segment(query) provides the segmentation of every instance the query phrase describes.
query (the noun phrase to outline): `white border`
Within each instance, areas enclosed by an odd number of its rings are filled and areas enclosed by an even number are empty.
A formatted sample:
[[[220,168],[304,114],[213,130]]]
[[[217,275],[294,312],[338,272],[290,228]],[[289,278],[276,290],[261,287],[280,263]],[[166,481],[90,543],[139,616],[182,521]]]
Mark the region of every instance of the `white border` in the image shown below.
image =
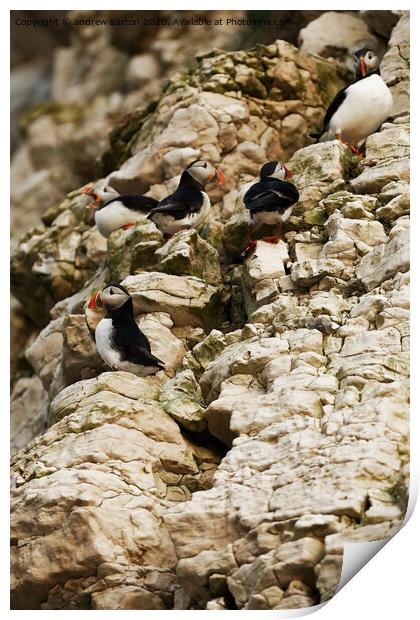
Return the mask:
[[[356,617],[364,620],[375,615],[383,620],[399,618],[410,620],[418,615],[417,584],[419,571],[417,557],[420,546],[420,512],[418,507],[408,524],[325,606],[317,613],[320,620],[352,620]],[[7,616],[33,617],[47,612],[41,611],[9,611],[9,582],[8,533],[9,527],[8,504],[8,439],[9,435],[8,412],[9,365],[6,343],[9,339],[7,301],[0,304],[0,318],[2,350],[1,365],[3,427],[2,432],[2,509],[0,514],[2,538],[1,571],[1,607]],[[9,10],[51,10],[70,7],[52,1],[39,3],[41,7],[28,7],[28,3],[9,3],[2,9],[1,66],[3,84],[9,83],[9,51],[10,47]],[[412,385],[410,513],[417,497],[419,464],[419,383],[416,379]],[[411,27],[413,35],[411,41],[411,56],[415,69],[411,74],[411,106],[413,111],[418,110],[418,88],[417,7],[414,2],[405,2],[402,8],[411,10]],[[1,186],[4,194],[9,195],[9,158],[6,144],[9,133],[9,118],[7,97],[4,92],[0,101],[3,143],[1,166]],[[2,263],[1,278],[1,290],[4,297],[9,288],[7,277],[9,259],[8,208],[3,204],[0,249]],[[335,2],[321,2],[315,7],[325,10],[355,10],[359,8],[374,10],[395,9],[397,2],[370,2],[359,7]],[[124,615],[139,616],[143,619],[153,619],[163,616],[176,620],[189,614],[202,618],[208,616],[208,611],[169,611],[165,612],[141,611],[125,611]],[[244,1],[232,1],[228,6],[219,0],[213,0],[208,10],[239,9],[255,10],[256,2]],[[203,5],[191,2],[158,2],[156,9],[190,10],[203,9]],[[412,320],[413,343],[412,360],[413,376],[417,379],[416,372],[419,368],[417,344],[420,340],[418,322]],[[415,237],[412,252],[412,261],[415,267],[413,275],[413,299],[418,291],[418,244]],[[417,119],[412,117],[413,142],[411,155],[412,169],[417,172]],[[260,618],[269,615],[278,617],[296,617],[295,613],[285,616],[283,612],[270,611],[264,612],[242,611],[250,618]],[[105,0],[89,2],[89,9],[114,9],[117,3]],[[419,172],[413,175],[412,184],[413,205],[417,206]],[[263,9],[287,10],[289,6],[267,1]],[[72,611],[54,611],[54,618],[68,618],[68,614],[81,614],[86,612]],[[293,9],[314,10],[314,3],[300,2],[297,7],[293,4]],[[124,3],[124,10],[143,9],[136,2]],[[415,207],[412,213],[412,230],[417,232],[417,213]],[[227,619],[238,612],[211,612]],[[97,611],[96,614],[117,615],[119,611]],[[297,610],[299,616],[305,615],[303,610]],[[316,610],[309,608],[306,613]]]

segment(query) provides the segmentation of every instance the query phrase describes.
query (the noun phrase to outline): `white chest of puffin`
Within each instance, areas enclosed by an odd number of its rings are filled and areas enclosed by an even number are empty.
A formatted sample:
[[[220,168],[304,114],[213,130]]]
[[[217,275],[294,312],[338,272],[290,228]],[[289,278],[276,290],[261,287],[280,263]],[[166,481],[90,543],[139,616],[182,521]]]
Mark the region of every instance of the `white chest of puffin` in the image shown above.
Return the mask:
[[[165,236],[170,236],[183,229],[198,228],[206,221],[210,208],[210,199],[204,190],[205,184],[224,183],[224,178],[220,169],[215,169],[209,162],[199,160],[192,162],[183,172],[178,187],[175,192],[164,199],[152,210],[148,216]]]
[[[268,237],[263,237],[263,240],[276,244],[280,239],[280,228],[289,218],[293,209],[293,205],[299,200],[299,192],[293,184],[284,180],[291,177],[291,173],[283,163],[276,161],[271,161],[263,165],[260,171],[260,180],[252,185],[246,192],[243,199],[245,207],[248,211],[248,239],[243,253],[244,257],[255,247],[256,241],[253,237],[254,229],[266,224],[274,227],[274,234]]]
[[[105,186],[96,186],[90,185],[84,188],[83,192],[93,198],[94,202],[90,203],[88,207],[95,209],[95,223],[102,236],[107,237],[113,232],[121,228],[128,228],[135,225],[138,221],[146,217],[152,208],[158,205],[158,201],[150,197],[139,195],[121,195],[112,187],[106,184]]]
[[[95,217],[95,223],[102,236],[107,237],[113,232],[121,228],[128,228],[135,225],[139,221],[147,216],[153,208],[157,206],[158,201],[150,197],[141,195],[123,195],[112,198],[97,208],[95,204],[89,206],[96,208]]]
[[[323,128],[319,137],[319,141],[328,141],[336,138],[350,145],[360,146],[366,139],[370,135],[376,131],[392,112],[393,103],[392,94],[379,73],[379,58],[370,50],[364,48],[357,51],[354,55],[354,60],[356,75],[356,81],[338,93],[330,105],[325,115]]]
[[[101,308],[106,310],[106,316],[100,320],[95,329],[95,340],[98,352],[102,359],[111,369],[130,372],[140,377],[152,375],[165,368],[165,364],[152,354],[149,340],[138,326],[134,318],[132,299],[126,288],[118,284],[110,284],[100,292],[94,294],[88,304],[88,309]]]

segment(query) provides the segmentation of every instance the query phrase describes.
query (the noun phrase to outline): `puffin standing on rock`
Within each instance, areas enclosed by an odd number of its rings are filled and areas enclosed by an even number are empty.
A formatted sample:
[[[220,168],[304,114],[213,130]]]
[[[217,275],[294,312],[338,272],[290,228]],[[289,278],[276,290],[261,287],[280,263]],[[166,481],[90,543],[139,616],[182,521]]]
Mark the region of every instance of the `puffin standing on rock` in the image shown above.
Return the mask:
[[[158,205],[158,201],[150,197],[142,195],[118,195],[115,191],[115,195],[101,204],[101,199],[98,193],[87,188],[83,192],[93,196],[96,201],[87,206],[95,209],[95,223],[101,235],[106,238],[113,232],[121,228],[125,229],[135,226],[138,221],[144,218],[150,213],[151,209]]]
[[[284,180],[291,178],[292,174],[283,163],[276,161],[270,161],[263,165],[260,171],[260,180],[249,188],[243,198],[245,206],[249,211],[248,230],[248,239],[242,256],[246,257],[255,247],[257,242],[253,237],[254,229],[266,224],[275,226],[275,233],[271,236],[262,239],[270,243],[279,243],[281,225],[289,219],[294,205],[299,199],[299,192],[293,184]]]
[[[320,134],[310,134],[320,142],[337,139],[348,145],[355,154],[362,156],[358,148],[362,145],[368,136],[375,132],[391,113],[393,100],[391,92],[380,75],[379,69],[380,59],[370,50],[363,48],[354,53],[354,64],[356,75],[356,81],[352,84],[338,92],[325,114],[323,128]]]
[[[165,368],[165,364],[151,353],[151,347],[148,339],[138,326],[134,318],[133,302],[128,290],[119,284],[110,284],[101,291],[94,294],[89,301],[88,309],[104,308],[106,313],[104,318],[100,320],[95,329],[95,340],[99,355],[112,370],[118,370],[130,372],[138,376],[143,377],[154,374]]]
[[[189,165],[182,173],[178,187],[175,192],[164,199],[152,210],[148,216],[165,236],[171,236],[182,229],[197,228],[205,221],[210,209],[210,198],[204,190],[206,184],[218,183],[224,184],[224,177],[222,171],[213,167],[208,161],[196,160]]]

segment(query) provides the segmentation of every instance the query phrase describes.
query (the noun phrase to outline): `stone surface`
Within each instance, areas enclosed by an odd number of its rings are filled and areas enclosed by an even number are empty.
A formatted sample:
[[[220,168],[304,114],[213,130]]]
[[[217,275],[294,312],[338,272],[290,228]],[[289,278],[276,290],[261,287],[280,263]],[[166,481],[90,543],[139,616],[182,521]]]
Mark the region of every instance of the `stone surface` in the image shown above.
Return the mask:
[[[389,37],[394,27],[398,22],[404,11],[390,10],[384,10],[380,11],[376,10],[363,10],[359,13],[371,30],[385,37]]]
[[[409,115],[410,109],[409,91],[410,69],[410,28],[409,13],[407,10],[402,16],[397,23],[392,31],[389,42],[389,46],[381,65],[381,74],[388,85],[392,93],[394,102],[393,111],[393,117]]]
[[[409,243],[409,234],[407,229],[403,229],[391,238],[388,243],[380,245],[368,252],[362,259],[357,271],[357,275],[368,290],[375,288],[380,285],[383,281],[392,277],[399,272],[404,272],[408,271],[410,258]]]
[[[47,423],[48,403],[48,396],[40,379],[36,376],[32,377],[19,379],[14,385],[11,397],[10,426],[10,446],[12,454],[17,451],[25,447],[36,437],[44,432]]]
[[[340,579],[344,542],[382,539],[399,528],[406,512],[409,469],[408,439],[409,295],[408,60],[407,15],[395,25],[382,67],[398,105],[389,122],[367,140],[366,157],[358,159],[339,141],[309,145],[308,135],[320,122],[326,106],[349,76],[342,64],[318,58],[283,42],[231,53],[213,49],[200,54],[194,71],[173,77],[152,107],[141,107],[130,90],[134,69],[128,70],[128,45],[87,36],[61,58],[69,82],[63,97],[82,90],[70,62],[85,52],[88,61],[101,51],[125,64],[120,77],[112,71],[102,88],[119,79],[128,88],[124,103],[131,114],[112,131],[106,152],[88,142],[101,156],[101,185],[113,178],[119,190],[147,190],[158,199],[175,189],[182,169],[190,159],[203,157],[223,167],[227,186],[211,189],[211,218],[199,233],[185,230],[165,243],[153,224],[142,222],[132,229],[114,232],[106,244],[98,236],[80,189],[52,204],[39,227],[17,242],[12,261],[15,293],[38,328],[23,340],[24,356],[17,356],[13,407],[18,451],[12,458],[12,607],[36,609],[270,610],[307,608],[332,597]],[[142,379],[128,373],[105,371],[97,355],[91,333],[98,316],[85,308],[94,291],[115,279],[123,281],[133,296],[136,319],[150,340],[153,351],[167,363],[166,374]],[[301,197],[275,246],[260,240],[251,256],[241,258],[247,227],[242,195],[266,160],[287,159]],[[56,123],[44,118],[30,126],[30,157],[49,171],[62,139]],[[134,53],[159,53],[159,82],[183,48],[170,36]],[[69,138],[73,161],[84,167],[82,143]],[[21,178],[35,165],[21,152]],[[102,59],[91,79],[101,75]]]
[[[294,264],[291,273],[292,280],[299,286],[307,287],[314,284],[326,276],[335,276],[339,277],[345,269],[345,266],[343,262],[337,259],[319,259],[317,260],[309,260]]]
[[[305,137],[306,130],[313,121],[320,120],[329,95],[340,82],[329,63],[302,53],[282,40],[253,53],[241,52],[228,54],[216,50],[199,58],[199,70],[185,83],[174,81],[156,111],[149,115],[132,142],[129,157],[117,172],[112,172],[110,183],[121,191],[144,191],[165,182],[166,163],[172,150],[195,146],[201,158],[209,157],[220,164],[225,173],[226,185],[223,191],[218,188],[210,194],[217,203],[223,193],[252,178],[267,159],[280,158],[287,160],[296,148],[308,142]],[[264,100],[264,115],[257,107],[260,100]],[[307,89],[301,89],[302,80],[307,80]],[[178,164],[176,172],[180,174],[183,166]],[[317,78],[322,79],[323,87],[319,88]],[[267,115],[272,119],[270,124],[263,118]],[[265,85],[271,83],[269,92]]]
[[[380,45],[379,41],[369,29],[365,21],[359,17],[344,11],[337,12],[333,11],[328,11],[309,23],[299,34],[299,41],[302,50],[325,57],[336,57],[351,61],[352,53],[357,50],[363,47],[376,50]]]
[[[187,430],[199,432],[205,429],[207,425],[204,416],[204,404],[202,400],[201,391],[193,373],[188,369],[177,374],[175,378],[167,382],[164,387],[160,397],[160,401],[165,411],[175,419],[181,426]]]
[[[285,269],[284,265],[289,258],[287,245],[281,241],[277,244],[273,244],[260,240],[252,253],[245,262],[245,268],[243,274],[243,282],[242,286],[243,290],[244,305],[247,315],[251,314],[256,308],[272,300],[277,296],[278,290],[278,286],[277,282],[281,277],[285,276]]]
[[[398,124],[385,124],[380,132],[370,135],[366,142],[366,157],[363,162],[365,167],[362,173],[351,181],[351,188],[358,193],[379,193],[386,184],[392,181],[408,181],[410,172],[409,167],[409,129],[407,119],[403,119],[405,122]]]
[[[152,380],[140,379],[127,373],[104,373],[99,378],[77,383],[63,390],[51,405],[51,416],[54,423],[27,453],[16,454],[13,471],[14,488],[12,537],[16,544],[12,549],[14,571],[13,582],[13,608],[35,608],[44,602],[44,608],[59,608],[68,595],[73,601],[72,608],[84,608],[88,599],[96,609],[143,607],[165,609],[171,606],[176,585],[174,571],[176,556],[162,518],[163,508],[190,495],[187,479],[201,472],[192,451],[184,441],[177,425],[162,409],[157,401],[158,387]],[[76,602],[72,593],[77,582],[78,592]],[[139,568],[147,565],[147,573]],[[40,497],[34,504],[33,495]],[[186,487],[181,481],[186,476]]]
[[[211,284],[216,285],[221,283],[221,277],[218,254],[215,248],[202,239],[194,229],[189,231],[182,231],[170,239],[163,247],[159,248],[156,252],[158,259],[158,268],[167,273],[178,275],[189,275],[196,276]]]
[[[223,309],[221,305],[221,292],[219,288],[207,284],[202,280],[196,277],[170,275],[153,272],[149,274],[145,273],[127,277],[122,283],[129,291],[133,298],[134,307],[137,312],[163,312],[168,313],[175,324],[181,326],[189,325],[209,328],[220,323],[223,316]]]

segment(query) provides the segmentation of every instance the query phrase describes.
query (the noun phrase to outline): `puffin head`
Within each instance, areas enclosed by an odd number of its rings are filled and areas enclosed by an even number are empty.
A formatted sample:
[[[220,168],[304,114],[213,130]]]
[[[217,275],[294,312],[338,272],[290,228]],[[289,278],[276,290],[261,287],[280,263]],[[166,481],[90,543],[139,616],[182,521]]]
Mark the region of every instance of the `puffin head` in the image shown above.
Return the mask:
[[[83,188],[82,193],[94,199],[94,202],[88,204],[87,207],[96,209],[99,206],[100,202],[100,198],[98,194],[95,190],[93,185],[88,185]]]
[[[104,308],[112,310],[115,310],[122,307],[131,297],[127,289],[119,284],[110,284],[104,287],[102,291],[94,293],[88,304],[88,309],[95,310]]]
[[[353,58],[354,66],[357,79],[365,76],[369,73],[377,70],[379,66],[380,62],[379,58],[373,51],[366,48],[362,48],[353,53]]]
[[[283,180],[291,178],[292,174],[285,164],[281,162],[277,161],[270,161],[263,165],[260,171],[260,178],[262,179],[270,177],[275,178],[279,180]]]
[[[86,194],[94,199],[94,202],[87,205],[90,208],[96,209],[100,207],[102,203],[114,197],[118,196],[118,192],[114,188],[109,185],[105,185],[102,189],[94,186],[95,185],[88,185],[83,188],[82,193]]]
[[[199,183],[203,186],[209,183],[218,183],[223,184],[225,179],[222,172],[220,168],[216,169],[212,164],[206,161],[202,160],[196,160],[187,167],[184,172],[186,172]]]

